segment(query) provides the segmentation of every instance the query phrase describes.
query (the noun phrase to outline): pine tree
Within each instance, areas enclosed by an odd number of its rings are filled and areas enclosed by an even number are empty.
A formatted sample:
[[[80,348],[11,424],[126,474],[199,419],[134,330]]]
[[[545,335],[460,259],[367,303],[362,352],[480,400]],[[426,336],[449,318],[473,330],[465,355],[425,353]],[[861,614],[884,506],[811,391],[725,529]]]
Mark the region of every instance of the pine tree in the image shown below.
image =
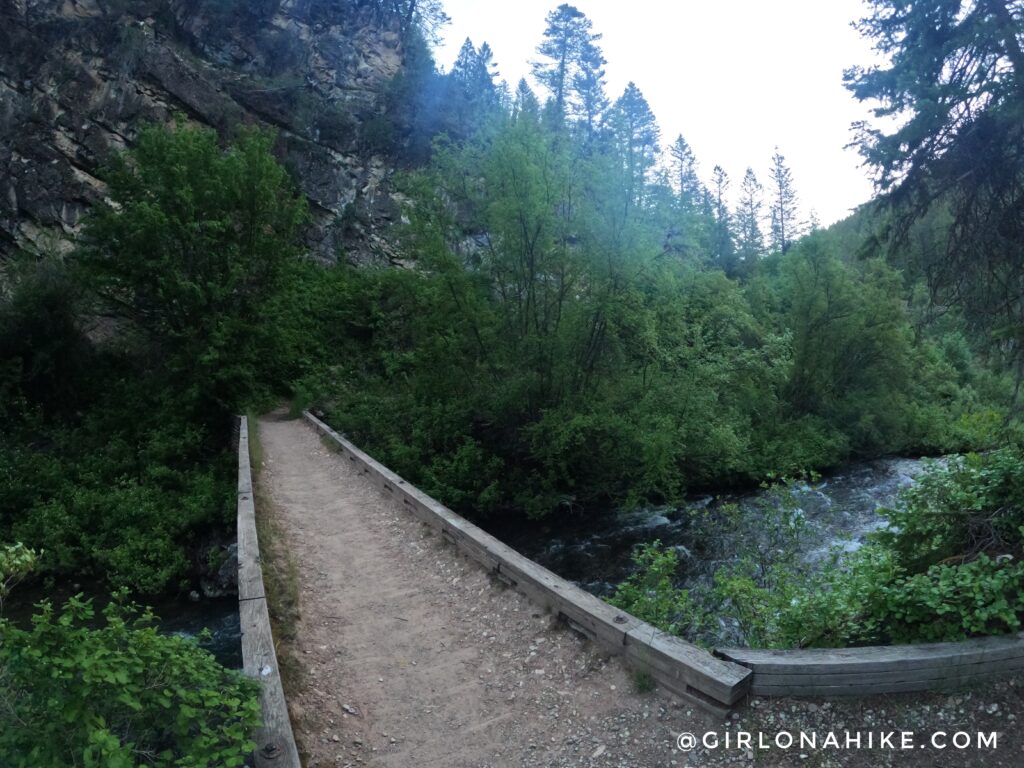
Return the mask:
[[[763,187],[757,178],[752,168],[747,167],[741,187],[740,197],[735,216],[737,259],[742,270],[747,270],[763,256],[765,251],[764,238],[761,226],[763,204]]]
[[[820,219],[815,209],[810,209],[808,220],[807,224],[808,230],[810,233],[821,231],[821,224]]]
[[[664,209],[672,214],[666,225],[665,250],[682,255],[706,254],[710,251],[709,239],[712,221],[701,213],[701,207],[704,195],[704,188],[697,174],[697,162],[690,146],[680,134],[668,149],[665,165],[665,186],[670,194],[665,198]]]
[[[449,82],[447,112],[447,132],[462,137],[471,135],[487,123],[488,118],[500,109],[501,97],[494,80],[497,75],[492,49],[485,43],[477,50],[471,40],[467,37],[448,77]]]
[[[548,14],[544,38],[536,51],[547,60],[533,61],[532,66],[533,76],[551,92],[550,109],[556,122],[560,125],[564,120],[578,75],[589,70],[590,76],[600,82],[604,72],[600,70],[604,62],[596,43],[602,36],[591,34],[591,21],[574,6],[563,3]]]
[[[660,131],[650,106],[637,86],[631,81],[608,113],[605,122],[615,146],[626,180],[627,199],[631,205],[638,205],[643,199],[644,187],[649,173],[655,164],[659,150],[659,139]]]
[[[696,210],[702,198],[702,186],[697,173],[697,162],[691,148],[680,134],[671,146],[669,151],[674,183],[678,189],[680,209],[687,212]]]
[[[1024,284],[1024,87],[1024,8],[1019,0],[970,0],[944,2],[916,0],[868,0],[869,16],[856,25],[884,57],[884,65],[847,70],[845,83],[857,98],[875,104],[875,117],[900,117],[889,131],[859,123],[858,141],[863,158],[877,171],[877,184],[896,247],[909,247],[914,224],[934,218],[951,220],[947,243],[921,252],[919,268],[942,303],[959,303],[969,322],[991,339],[1001,338],[1004,351],[1016,359],[1019,391],[1024,392]]]
[[[736,272],[736,253],[732,233],[732,223],[727,198],[730,181],[728,175],[721,166],[717,165],[713,169],[711,191],[713,205],[712,256],[716,263],[730,276],[734,276]]]
[[[525,78],[521,78],[518,83],[513,99],[512,114],[513,121],[526,120],[533,122],[537,122],[540,115],[540,105],[539,101],[527,82]]]
[[[463,80],[467,79],[472,69],[476,59],[476,49],[471,39],[467,37],[463,44],[452,68],[451,74],[454,79]]]
[[[514,96],[508,83],[505,79],[501,79],[496,86],[498,105],[501,113],[507,115],[511,113],[514,108]]]
[[[601,36],[597,35],[585,43],[579,61],[579,68],[572,79],[573,99],[571,103],[571,111],[580,127],[580,131],[586,141],[592,140],[599,125],[602,116],[610,104],[605,92],[604,69],[606,62],[600,48],[593,42]]]
[[[464,43],[450,73],[450,78],[459,84],[468,96],[478,102],[492,105],[497,103],[497,88],[494,81],[498,74],[490,46],[485,42],[479,49],[475,48],[471,40],[467,38]]]
[[[878,184],[883,191],[932,184],[931,194],[961,181],[957,176],[933,173],[940,169],[942,157],[971,141],[969,129],[980,130],[982,117],[1001,113],[1021,127],[1020,111],[1024,100],[1024,11],[1019,0],[966,0],[960,1],[866,0],[872,14],[855,25],[863,36],[874,38],[876,49],[886,57],[886,66],[848,69],[843,80],[858,99],[881,103],[873,111],[877,117],[904,116],[889,134],[858,123],[862,155],[879,171]],[[986,137],[995,149],[1013,149],[1002,156],[1021,165],[1018,130],[1008,134]]]
[[[785,253],[802,233],[802,227],[798,220],[797,197],[793,184],[791,171],[785,163],[785,157],[776,149],[771,162],[770,184],[773,197],[770,214],[771,224],[771,247],[773,251]]]

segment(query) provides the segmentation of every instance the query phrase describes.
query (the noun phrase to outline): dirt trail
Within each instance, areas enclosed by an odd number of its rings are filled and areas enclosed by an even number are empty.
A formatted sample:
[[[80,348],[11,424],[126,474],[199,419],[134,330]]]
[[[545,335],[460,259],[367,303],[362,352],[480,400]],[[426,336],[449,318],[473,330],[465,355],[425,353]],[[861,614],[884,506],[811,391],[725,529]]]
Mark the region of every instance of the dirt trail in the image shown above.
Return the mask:
[[[294,652],[304,672],[300,690],[288,693],[307,766],[390,766],[445,767],[602,765],[653,766],[686,765],[686,758],[674,748],[678,732],[715,727],[705,715],[657,693],[635,694],[632,677],[615,659],[610,661],[515,592],[496,583],[480,568],[353,472],[301,421],[268,417],[259,422],[263,454],[261,484],[268,492],[299,569],[301,614]]]

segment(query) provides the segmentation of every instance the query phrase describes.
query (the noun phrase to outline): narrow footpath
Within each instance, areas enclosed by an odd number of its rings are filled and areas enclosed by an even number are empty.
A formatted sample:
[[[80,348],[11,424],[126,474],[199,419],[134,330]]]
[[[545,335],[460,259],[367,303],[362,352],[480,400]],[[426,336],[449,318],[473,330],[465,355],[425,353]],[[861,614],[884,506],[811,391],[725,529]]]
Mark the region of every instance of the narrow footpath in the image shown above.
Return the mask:
[[[1015,680],[972,692],[831,702],[755,700],[726,724],[660,691],[637,693],[632,673],[488,574],[351,469],[301,420],[288,420],[277,414],[259,420],[259,433],[263,448],[260,485],[271,506],[257,513],[272,515],[298,570],[300,614],[295,641],[285,650],[302,672],[287,691],[292,719],[307,768],[371,766],[422,768],[496,768],[508,766],[619,766],[623,767],[751,765],[790,766],[1018,766],[1021,754],[1016,716],[1024,711],[1024,697]],[[1004,741],[996,751],[833,751],[705,749],[684,753],[675,746],[680,733],[716,732],[724,743],[726,732],[831,731],[894,728],[926,733],[936,730],[1000,731]]]

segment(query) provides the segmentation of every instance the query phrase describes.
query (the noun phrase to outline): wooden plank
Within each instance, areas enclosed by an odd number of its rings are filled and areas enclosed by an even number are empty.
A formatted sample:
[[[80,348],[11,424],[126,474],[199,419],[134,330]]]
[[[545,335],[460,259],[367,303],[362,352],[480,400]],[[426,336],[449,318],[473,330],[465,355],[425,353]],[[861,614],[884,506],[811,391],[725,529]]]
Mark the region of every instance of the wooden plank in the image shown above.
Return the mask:
[[[603,646],[618,653],[623,653],[626,646],[628,632],[642,625],[642,622],[629,614],[602,601],[591,594],[577,589],[562,595],[562,603],[559,608],[561,616],[575,629],[582,632]]]
[[[748,693],[752,679],[752,673],[742,666],[717,658],[707,651],[645,623],[627,632],[627,655],[637,661],[646,663],[668,675],[670,670],[689,686],[728,705],[735,704]]]
[[[729,711],[729,707],[743,697],[749,689],[751,672],[743,666],[720,659],[680,639],[669,636],[600,600],[527,558],[424,493],[361,451],[307,411],[304,416],[316,431],[332,439],[385,494],[394,498],[419,519],[432,526],[470,558],[478,562],[538,604],[555,612],[571,626],[613,653],[627,652],[630,663],[651,670],[653,677],[674,693],[718,715]]]
[[[918,681],[925,684],[932,682],[938,682],[954,679],[969,681],[983,674],[1002,671],[1008,673],[1024,669],[1024,655],[1016,658],[994,661],[984,661],[972,664],[954,663],[944,667],[933,667],[910,669],[895,667],[886,671],[859,673],[844,672],[816,674],[799,674],[765,673],[755,669],[757,685],[856,686],[882,687],[886,684]]]
[[[1020,669],[1024,664],[1024,652],[1020,655],[1006,658],[975,660],[968,658],[951,658],[949,664],[935,667],[909,667],[894,665],[888,669],[870,672],[852,672],[846,669],[840,669],[835,671],[809,674],[797,669],[792,672],[765,672],[759,669],[754,670],[760,680],[785,681],[789,683],[805,682],[812,685],[829,680],[831,685],[871,683],[883,683],[888,680],[938,680],[950,677],[964,677],[979,672]]]
[[[254,735],[257,747],[254,757],[257,768],[301,768],[279,672],[262,579],[249,456],[247,418],[239,418],[237,519],[239,610],[242,637],[243,673],[261,682],[260,695],[263,724]]]
[[[237,538],[238,576],[238,600],[248,600],[265,596],[261,565],[254,514],[254,502],[250,494],[239,494],[238,501]]]
[[[1024,670],[1024,632],[1011,635],[973,639],[961,642],[837,649],[767,650],[745,649],[718,650],[720,655],[750,668],[753,672],[752,692],[758,695],[777,696],[796,696],[869,695],[942,689],[995,679]]]
[[[840,649],[763,650],[753,649],[717,649],[716,654],[753,669],[758,673],[811,675],[844,673],[857,674],[896,670],[946,668],[952,665],[1004,660],[1024,655],[1024,634],[1018,634],[974,639],[956,643],[940,643],[894,646],[882,646]]]
[[[760,670],[785,672],[797,668],[805,669],[810,674],[844,668],[854,671],[874,672],[870,665],[910,665],[922,667],[945,665],[953,658],[971,656],[978,659],[1006,657],[1001,654],[1017,655],[1024,647],[1024,633],[979,638],[952,643],[922,643],[914,645],[886,645],[855,648],[804,648],[797,650],[766,650],[751,648],[719,648],[716,652],[741,664],[756,667]]]
[[[243,668],[245,674],[261,682],[260,697],[264,723],[254,736],[257,746],[255,757],[257,767],[272,766],[286,766],[290,768],[301,768],[298,754],[289,718],[271,633],[266,603],[264,598],[240,602],[240,614],[242,634]]]
[[[239,418],[238,427],[238,443],[237,447],[238,469],[238,493],[251,493],[252,489],[248,437],[248,425],[247,418],[243,416]]]
[[[991,670],[986,672],[980,672],[968,678],[953,676],[945,679],[892,681],[885,684],[853,685],[810,685],[803,683],[788,685],[783,684],[775,685],[762,684],[755,673],[751,693],[758,696],[823,697],[860,697],[884,694],[907,693],[930,691],[950,691],[964,688],[965,684],[984,684],[992,682],[1005,681],[1007,677],[1017,675],[1020,671]]]
[[[711,714],[721,720],[727,719],[733,711],[733,706],[722,703],[679,681],[668,679],[656,679],[657,684],[679,698]]]

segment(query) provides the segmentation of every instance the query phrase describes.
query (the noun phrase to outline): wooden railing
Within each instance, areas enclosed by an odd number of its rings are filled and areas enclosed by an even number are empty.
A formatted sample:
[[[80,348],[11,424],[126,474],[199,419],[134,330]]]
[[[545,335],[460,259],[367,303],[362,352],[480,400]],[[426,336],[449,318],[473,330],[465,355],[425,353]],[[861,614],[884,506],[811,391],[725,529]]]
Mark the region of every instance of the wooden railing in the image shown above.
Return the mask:
[[[255,507],[249,449],[248,421],[243,415],[239,421],[237,523],[238,551],[238,591],[242,638],[243,672],[261,683],[261,702],[263,725],[255,734],[256,745],[255,761],[257,768],[301,768],[279,672],[264,588],[255,517]]]
[[[767,696],[813,696],[866,695],[945,689],[998,680],[1024,670],[1024,632],[1012,635],[972,639],[959,642],[835,649],[776,650],[720,649],[716,651],[721,656],[749,668],[753,672],[751,694]]]

